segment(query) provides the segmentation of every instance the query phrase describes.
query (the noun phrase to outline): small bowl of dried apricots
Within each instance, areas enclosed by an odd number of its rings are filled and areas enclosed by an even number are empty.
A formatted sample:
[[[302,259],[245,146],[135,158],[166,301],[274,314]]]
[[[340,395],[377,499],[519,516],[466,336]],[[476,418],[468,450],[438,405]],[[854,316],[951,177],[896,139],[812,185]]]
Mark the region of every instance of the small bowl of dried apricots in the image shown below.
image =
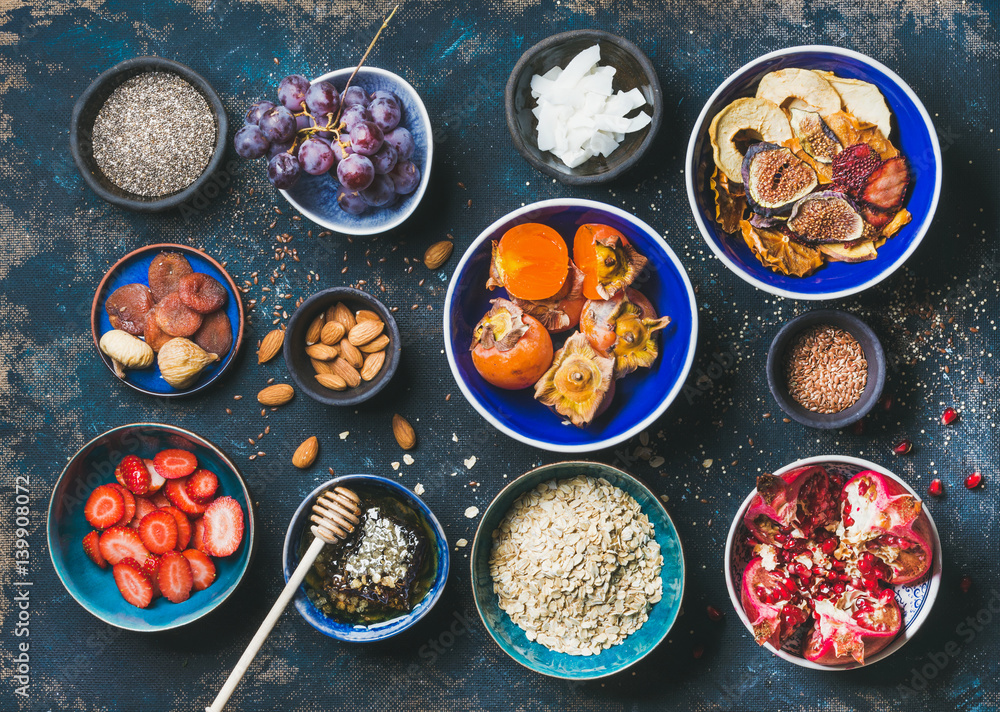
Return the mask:
[[[681,391],[693,359],[697,337],[697,309],[692,288],[680,260],[652,227],[621,209],[591,200],[556,199],[532,203],[508,214],[483,231],[465,253],[452,278],[445,304],[444,329],[446,352],[453,375],[467,400],[494,427],[527,445],[558,452],[588,452],[610,447],[640,432],[658,418]]]

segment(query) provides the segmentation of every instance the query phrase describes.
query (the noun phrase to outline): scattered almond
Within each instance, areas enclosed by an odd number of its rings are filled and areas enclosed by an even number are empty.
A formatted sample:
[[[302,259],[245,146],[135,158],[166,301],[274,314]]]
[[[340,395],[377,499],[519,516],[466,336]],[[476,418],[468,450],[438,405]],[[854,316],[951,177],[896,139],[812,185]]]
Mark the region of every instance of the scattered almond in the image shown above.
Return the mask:
[[[363,366],[364,357],[356,346],[352,345],[350,341],[345,339],[339,344],[340,354],[352,367],[359,369]]]
[[[321,332],[325,322],[325,317],[322,313],[313,319],[308,328],[306,335],[306,344],[314,344],[320,341]]]
[[[347,306],[340,302],[338,302],[334,307],[333,318],[344,326],[345,331],[348,332],[355,326],[356,322],[355,317]]]
[[[426,251],[424,257],[424,263],[427,268],[432,270],[436,270],[446,263],[453,251],[453,243],[447,240],[432,244]]]
[[[305,348],[306,353],[310,358],[322,361],[330,361],[338,357],[338,353],[335,348],[322,343],[315,343]]]
[[[293,455],[292,464],[299,469],[305,469],[312,465],[316,460],[318,453],[318,438],[313,436],[301,443]]]
[[[353,346],[360,346],[368,343],[380,335],[385,325],[380,321],[362,321],[349,330],[347,339]]]
[[[332,346],[336,344],[342,339],[346,332],[345,328],[339,321],[330,321],[325,323],[321,331],[320,337],[320,341],[327,346]]]
[[[314,359],[309,359],[312,365],[317,374],[330,374],[334,373],[331,361],[321,361]]]
[[[359,372],[342,357],[339,357],[333,361],[334,374],[340,376],[350,388],[355,388],[360,384],[361,380]]]
[[[258,393],[257,398],[258,402],[263,405],[273,407],[284,405],[288,403],[294,396],[294,390],[292,386],[288,384],[274,384],[263,389]]]
[[[363,309],[356,312],[356,322],[367,321],[381,321],[380,316],[374,311],[366,309]]]
[[[278,329],[275,329],[268,333],[262,340],[259,348],[257,352],[258,364],[262,364],[269,361],[280,352],[284,339],[284,332]]]
[[[347,384],[345,380],[334,373],[318,373],[315,377],[318,383],[324,387],[332,390],[341,391],[346,390]]]
[[[413,428],[408,421],[399,414],[394,414],[392,421],[392,428],[394,437],[401,448],[405,450],[409,450],[416,446],[416,434]]]
[[[359,347],[360,351],[364,353],[373,353],[384,350],[389,343],[389,336],[383,334],[366,344],[364,344]]]
[[[385,361],[385,351],[379,351],[367,355],[364,360],[360,374],[363,381],[372,381],[379,373]]]

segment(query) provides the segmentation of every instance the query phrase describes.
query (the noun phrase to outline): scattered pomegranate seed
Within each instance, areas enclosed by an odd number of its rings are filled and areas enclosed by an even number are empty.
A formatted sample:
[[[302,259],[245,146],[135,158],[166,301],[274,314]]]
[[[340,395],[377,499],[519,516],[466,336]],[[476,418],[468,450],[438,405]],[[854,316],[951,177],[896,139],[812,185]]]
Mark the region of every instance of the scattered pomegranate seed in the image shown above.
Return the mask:
[[[942,496],[944,493],[944,487],[942,481],[939,479],[933,479],[928,487],[928,492],[931,496],[938,497]]]
[[[892,448],[894,453],[898,455],[904,455],[910,453],[913,447],[913,443],[909,439],[905,438],[901,440]]]
[[[895,403],[894,397],[891,394],[883,396],[880,402],[880,405],[883,411],[890,411],[893,407]]]
[[[862,435],[865,431],[865,421],[863,417],[851,426],[851,432],[855,435]]]
[[[942,415],[941,420],[944,425],[950,425],[956,421],[959,418],[959,414],[954,408],[949,406],[944,410]]]
[[[972,578],[968,575],[964,575],[960,581],[960,587],[963,593],[968,593],[972,586],[973,582]]]
[[[722,621],[723,615],[718,609],[713,606],[709,605],[706,610],[708,615],[709,619],[715,622]]]
[[[983,480],[983,476],[978,471],[970,473],[965,479],[964,483],[967,489],[974,489],[979,487]]]
[[[703,656],[704,652],[704,646],[698,645],[693,649],[692,654],[693,658],[699,659]]]

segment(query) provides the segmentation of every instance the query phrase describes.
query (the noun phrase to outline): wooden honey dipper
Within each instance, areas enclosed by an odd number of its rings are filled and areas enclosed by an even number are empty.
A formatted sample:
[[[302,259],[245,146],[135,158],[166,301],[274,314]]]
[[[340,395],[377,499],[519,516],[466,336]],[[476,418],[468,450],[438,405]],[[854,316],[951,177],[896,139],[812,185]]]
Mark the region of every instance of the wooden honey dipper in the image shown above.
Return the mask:
[[[278,598],[224,684],[211,706],[206,707],[206,712],[221,712],[279,618],[299,587],[323,547],[328,543],[332,544],[347,537],[360,522],[360,499],[352,490],[337,486],[334,490],[324,492],[312,507],[313,514],[310,518],[313,523],[311,530],[315,538],[302,557]]]

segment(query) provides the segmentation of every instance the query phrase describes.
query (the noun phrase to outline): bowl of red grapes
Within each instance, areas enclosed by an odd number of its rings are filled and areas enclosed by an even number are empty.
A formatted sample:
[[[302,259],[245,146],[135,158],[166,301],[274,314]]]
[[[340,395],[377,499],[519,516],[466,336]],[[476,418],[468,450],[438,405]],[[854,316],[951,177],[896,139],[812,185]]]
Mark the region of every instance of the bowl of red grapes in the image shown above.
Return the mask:
[[[357,235],[377,234],[398,226],[416,209],[429,181],[432,153],[432,133],[427,112],[416,90],[401,77],[380,68],[361,67],[353,77],[354,68],[346,68],[323,75],[311,81],[298,73],[282,78],[274,101],[261,99],[250,106],[233,142],[237,153],[243,158],[264,160],[269,180],[295,208],[314,222],[338,233]]]

